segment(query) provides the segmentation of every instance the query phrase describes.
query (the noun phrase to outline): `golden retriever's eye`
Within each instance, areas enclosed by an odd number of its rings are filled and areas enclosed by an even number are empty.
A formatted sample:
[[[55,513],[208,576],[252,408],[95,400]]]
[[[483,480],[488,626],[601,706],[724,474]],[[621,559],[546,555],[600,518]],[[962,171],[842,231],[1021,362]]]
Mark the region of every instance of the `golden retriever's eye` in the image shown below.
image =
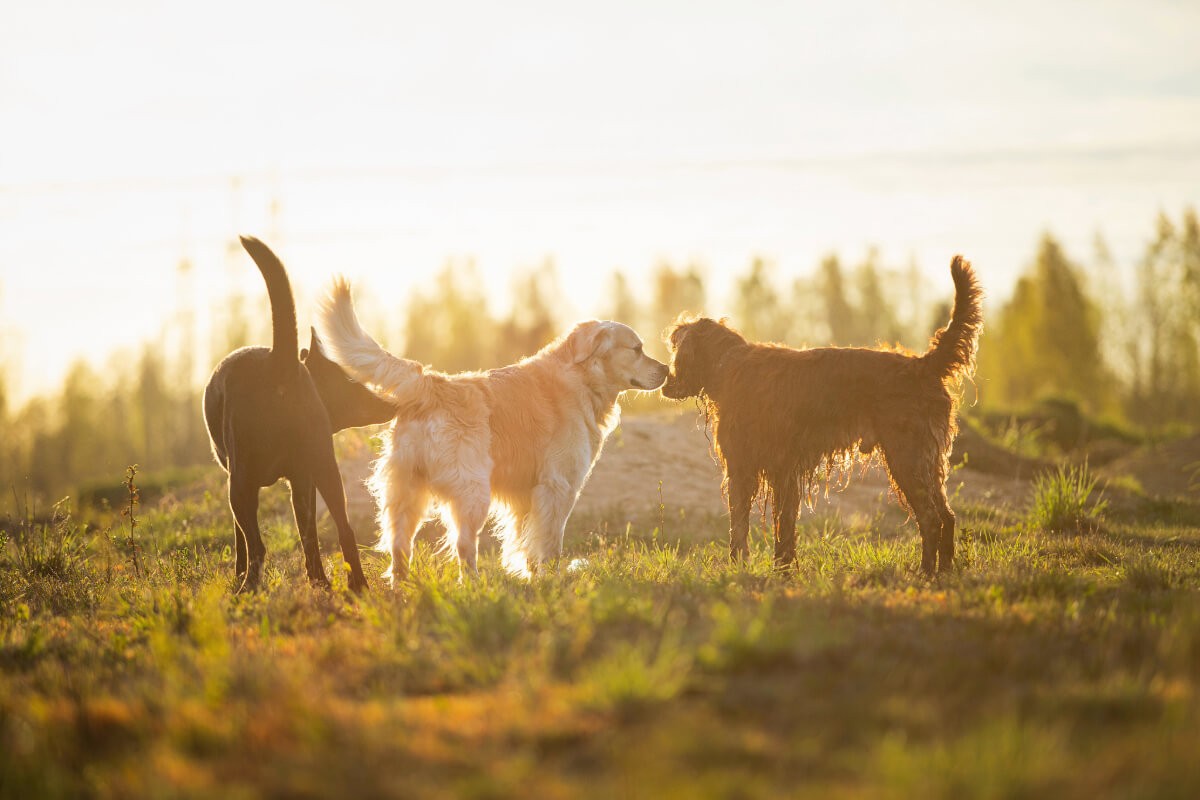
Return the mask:
[[[643,347],[642,343],[638,343],[633,349],[639,355],[643,353]]]

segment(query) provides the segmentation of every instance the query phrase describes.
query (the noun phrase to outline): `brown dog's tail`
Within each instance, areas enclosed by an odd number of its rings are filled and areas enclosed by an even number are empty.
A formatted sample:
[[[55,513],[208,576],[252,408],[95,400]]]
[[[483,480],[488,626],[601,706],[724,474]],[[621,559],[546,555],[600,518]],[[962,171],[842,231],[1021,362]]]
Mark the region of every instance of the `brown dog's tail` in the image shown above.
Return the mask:
[[[256,238],[248,236],[240,236],[241,244],[255,262],[265,280],[272,313],[272,360],[279,364],[298,364],[298,344],[296,310],[293,295],[285,268],[279,259],[266,245]]]
[[[432,382],[419,362],[400,358],[386,351],[361,327],[354,310],[349,283],[339,275],[334,280],[327,295],[319,301],[317,328],[330,357],[361,383],[369,385],[376,394],[397,405],[422,401]]]
[[[949,324],[932,335],[930,348],[922,357],[924,362],[944,380],[954,380],[972,375],[974,371],[978,340],[982,327],[982,291],[971,264],[960,255],[955,255],[950,268],[956,291],[953,312]]]

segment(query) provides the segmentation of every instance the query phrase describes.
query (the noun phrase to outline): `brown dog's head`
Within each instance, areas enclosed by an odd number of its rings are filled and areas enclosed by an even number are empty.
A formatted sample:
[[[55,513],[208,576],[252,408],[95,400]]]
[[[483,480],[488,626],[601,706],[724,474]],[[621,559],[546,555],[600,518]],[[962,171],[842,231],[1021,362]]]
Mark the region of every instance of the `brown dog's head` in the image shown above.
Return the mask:
[[[702,317],[697,319],[676,322],[670,330],[667,339],[671,356],[670,372],[661,391],[664,396],[671,399],[684,399],[700,395],[710,387],[721,358],[733,347],[746,344],[746,340],[723,322]]]

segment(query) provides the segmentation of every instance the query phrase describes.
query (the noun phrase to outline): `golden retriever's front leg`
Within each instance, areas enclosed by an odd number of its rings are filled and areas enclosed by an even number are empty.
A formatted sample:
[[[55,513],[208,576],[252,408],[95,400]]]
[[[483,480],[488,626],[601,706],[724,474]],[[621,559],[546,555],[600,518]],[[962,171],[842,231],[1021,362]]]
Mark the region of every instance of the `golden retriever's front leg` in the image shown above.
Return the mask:
[[[531,510],[526,519],[526,529],[524,539],[529,549],[528,556],[532,568],[561,556],[565,534],[565,526],[576,501],[576,491],[569,481],[559,476],[545,476],[533,490]]]

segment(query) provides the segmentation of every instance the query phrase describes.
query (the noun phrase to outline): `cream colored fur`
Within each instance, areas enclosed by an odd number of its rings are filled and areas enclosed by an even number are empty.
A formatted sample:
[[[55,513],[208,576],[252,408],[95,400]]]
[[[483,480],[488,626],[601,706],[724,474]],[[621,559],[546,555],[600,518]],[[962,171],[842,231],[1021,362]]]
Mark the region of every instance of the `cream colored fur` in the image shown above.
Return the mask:
[[[378,503],[381,533],[378,548],[393,557],[388,575],[394,582],[407,576],[414,534],[433,509],[439,510],[447,531],[447,546],[453,543],[464,571],[475,572],[479,533],[491,514],[497,519],[504,566],[519,575],[561,554],[565,524],[606,439],[619,421],[618,396],[627,389],[657,389],[667,377],[667,367],[642,353],[642,341],[632,329],[617,322],[589,320],[519,363],[490,371],[447,375],[386,352],[361,328],[354,311],[348,282],[338,277],[321,303],[318,326],[330,357],[379,394],[397,404],[397,412],[369,485]]]

